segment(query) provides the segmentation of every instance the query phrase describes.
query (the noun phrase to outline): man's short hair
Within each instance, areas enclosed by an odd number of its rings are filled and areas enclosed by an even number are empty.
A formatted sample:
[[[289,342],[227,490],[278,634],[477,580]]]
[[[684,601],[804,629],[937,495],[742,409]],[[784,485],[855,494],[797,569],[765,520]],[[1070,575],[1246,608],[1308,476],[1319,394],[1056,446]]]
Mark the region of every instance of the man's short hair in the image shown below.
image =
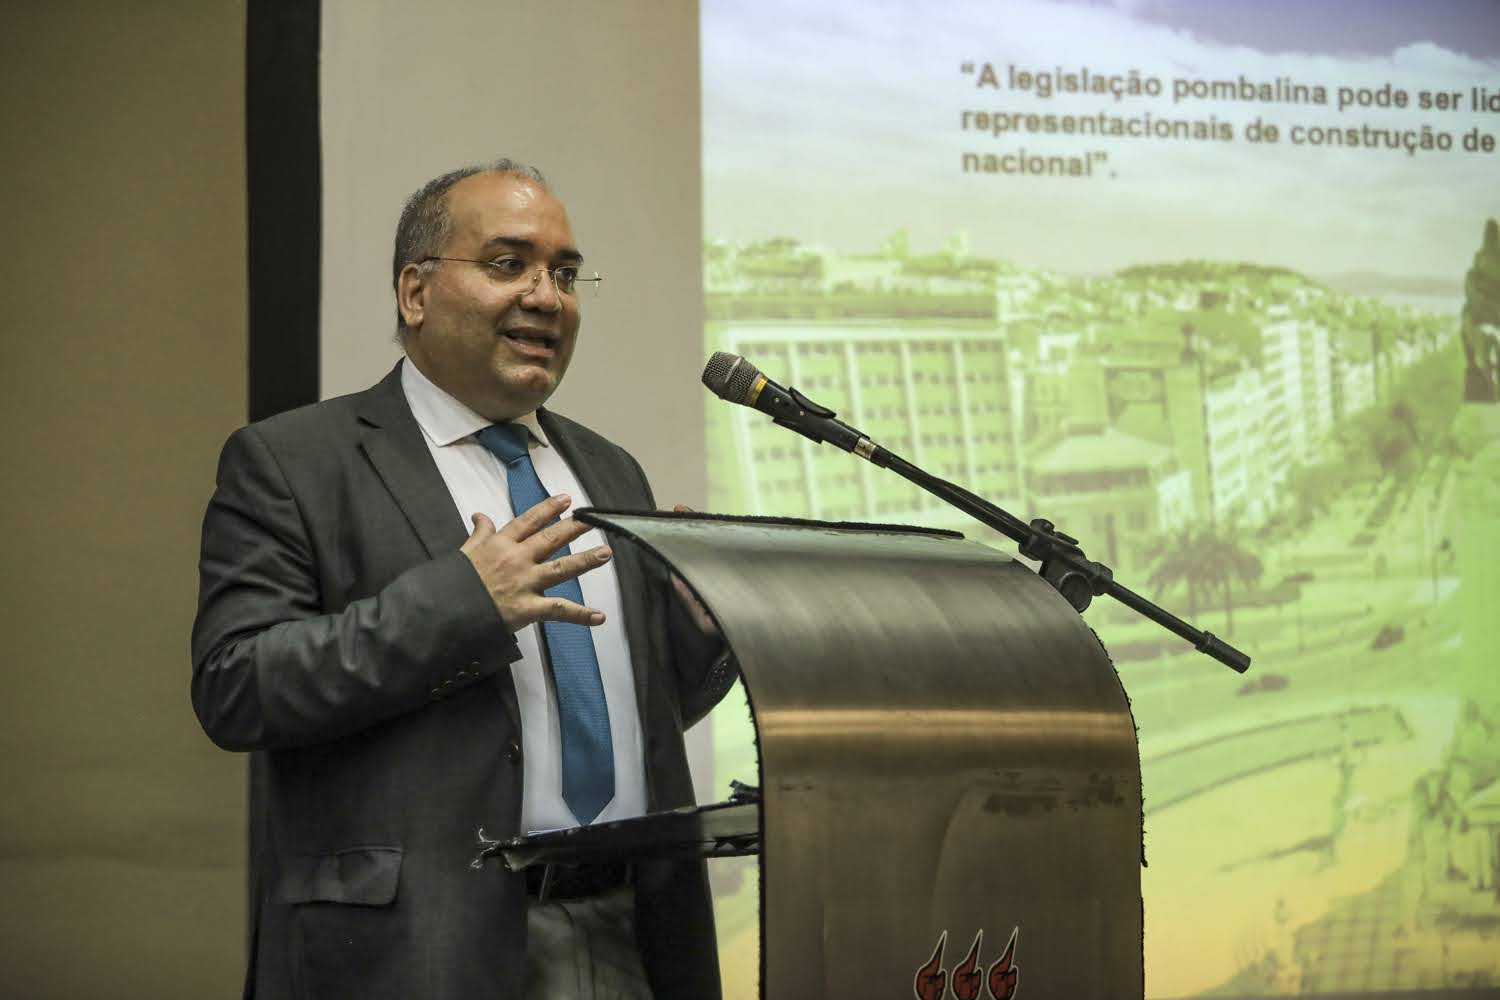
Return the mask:
[[[436,264],[432,260],[422,264],[424,258],[440,255],[450,233],[452,220],[447,207],[447,195],[452,187],[467,177],[487,173],[518,176],[530,180],[545,190],[551,190],[538,168],[507,158],[501,158],[487,163],[468,166],[445,173],[427,182],[408,198],[401,213],[395,235],[392,272],[393,286],[399,292],[399,277],[405,265],[415,263],[428,270]],[[409,332],[397,303],[397,337],[402,339]]]

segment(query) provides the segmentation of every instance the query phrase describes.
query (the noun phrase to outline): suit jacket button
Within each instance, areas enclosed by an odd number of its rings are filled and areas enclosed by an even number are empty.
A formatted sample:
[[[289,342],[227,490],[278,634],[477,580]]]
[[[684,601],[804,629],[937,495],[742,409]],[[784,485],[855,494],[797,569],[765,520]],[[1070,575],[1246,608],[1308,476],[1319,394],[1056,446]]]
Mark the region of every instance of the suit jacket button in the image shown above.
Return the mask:
[[[511,740],[506,746],[504,750],[505,759],[514,764],[519,764],[523,757],[521,745],[517,741]]]
[[[438,698],[442,696],[442,692],[440,688],[435,687],[429,692],[433,698]]]

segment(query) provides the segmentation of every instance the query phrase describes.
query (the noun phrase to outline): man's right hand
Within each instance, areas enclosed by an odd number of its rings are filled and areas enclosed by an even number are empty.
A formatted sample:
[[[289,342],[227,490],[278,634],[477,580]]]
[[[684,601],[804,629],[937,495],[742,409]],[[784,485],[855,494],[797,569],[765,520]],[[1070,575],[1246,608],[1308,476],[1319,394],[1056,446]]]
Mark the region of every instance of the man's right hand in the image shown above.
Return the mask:
[[[474,531],[460,548],[479,574],[504,621],[514,632],[537,621],[554,620],[592,626],[603,624],[605,614],[563,598],[546,596],[545,590],[605,564],[613,555],[606,545],[547,561],[552,553],[586,533],[592,527],[569,518],[548,525],[572,503],[567,495],[544,499],[497,530],[492,520],[480,512],[472,515]]]

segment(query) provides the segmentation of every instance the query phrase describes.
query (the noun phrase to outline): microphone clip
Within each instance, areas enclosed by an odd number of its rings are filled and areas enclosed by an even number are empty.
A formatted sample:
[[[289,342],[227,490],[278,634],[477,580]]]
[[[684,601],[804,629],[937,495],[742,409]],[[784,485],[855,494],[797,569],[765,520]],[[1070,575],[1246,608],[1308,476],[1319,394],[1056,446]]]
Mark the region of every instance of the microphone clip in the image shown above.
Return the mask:
[[[834,411],[810,399],[794,387],[788,387],[786,391],[804,414],[826,419],[832,419],[837,415]]]

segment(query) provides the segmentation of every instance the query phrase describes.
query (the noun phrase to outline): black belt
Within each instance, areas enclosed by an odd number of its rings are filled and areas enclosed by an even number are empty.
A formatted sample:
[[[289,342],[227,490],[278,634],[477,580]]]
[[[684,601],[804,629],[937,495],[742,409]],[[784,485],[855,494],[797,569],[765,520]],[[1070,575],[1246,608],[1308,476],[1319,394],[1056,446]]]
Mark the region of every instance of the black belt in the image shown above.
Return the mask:
[[[591,898],[630,884],[632,877],[632,865],[623,863],[587,864],[574,866],[554,865],[534,865],[523,870],[528,895],[540,901],[573,901]]]

